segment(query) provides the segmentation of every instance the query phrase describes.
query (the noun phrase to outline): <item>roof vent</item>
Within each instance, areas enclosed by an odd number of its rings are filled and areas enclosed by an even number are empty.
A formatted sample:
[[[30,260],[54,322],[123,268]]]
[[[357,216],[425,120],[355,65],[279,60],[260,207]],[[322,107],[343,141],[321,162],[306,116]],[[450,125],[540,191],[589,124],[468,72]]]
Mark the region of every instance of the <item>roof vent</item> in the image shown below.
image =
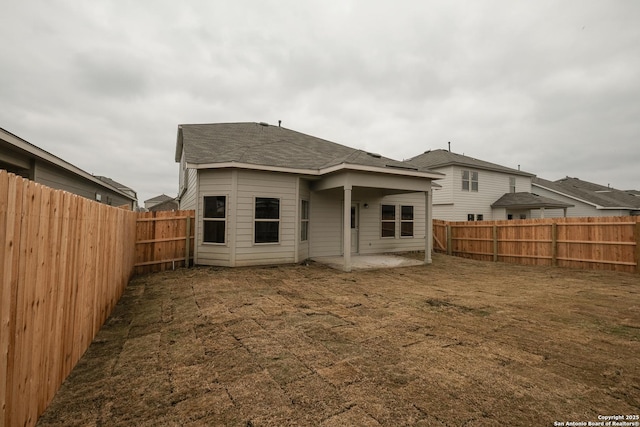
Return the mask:
[[[383,157],[379,154],[378,153],[366,152],[366,154],[372,157],[376,158],[380,158]]]
[[[268,126],[270,125],[266,122],[260,122],[259,125],[267,127]]]

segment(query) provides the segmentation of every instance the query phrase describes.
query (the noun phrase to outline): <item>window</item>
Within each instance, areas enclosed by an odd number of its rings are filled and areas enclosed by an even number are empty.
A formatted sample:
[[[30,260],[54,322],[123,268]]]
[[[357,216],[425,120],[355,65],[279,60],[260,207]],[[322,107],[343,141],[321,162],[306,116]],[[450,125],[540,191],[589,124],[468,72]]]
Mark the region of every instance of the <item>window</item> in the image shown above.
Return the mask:
[[[400,233],[401,237],[413,237],[414,233],[414,206],[401,206],[401,222]]]
[[[476,171],[462,170],[462,191],[472,191],[477,192],[479,187],[478,182],[478,172]]]
[[[516,191],[516,178],[514,177],[510,177],[509,180],[509,185],[510,193],[515,193]]]
[[[468,221],[474,221],[475,219],[475,215],[473,214],[468,214],[467,222]]]
[[[477,221],[482,221],[483,219],[483,214],[477,214],[476,217]]]
[[[280,210],[280,200],[276,198],[270,198],[256,197],[255,204],[254,243],[279,243]]]
[[[308,241],[309,217],[309,201],[305,200],[301,200],[301,241]]]
[[[224,244],[226,235],[225,231],[226,227],[226,196],[204,196],[204,203],[203,226],[203,242],[212,243]]]
[[[385,238],[386,237],[392,238],[395,237],[396,208],[395,205],[381,205],[381,237]]]

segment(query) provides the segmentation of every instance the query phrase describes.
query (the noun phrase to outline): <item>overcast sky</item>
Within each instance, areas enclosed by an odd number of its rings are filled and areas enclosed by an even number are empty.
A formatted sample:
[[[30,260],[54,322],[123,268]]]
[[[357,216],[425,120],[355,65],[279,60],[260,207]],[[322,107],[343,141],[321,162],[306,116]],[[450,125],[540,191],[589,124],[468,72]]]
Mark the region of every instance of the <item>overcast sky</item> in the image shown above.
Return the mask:
[[[454,152],[530,172],[549,180],[570,176],[622,189],[640,189],[640,0],[519,1],[332,0],[128,1],[5,0],[0,18],[0,127],[92,174],[108,176],[138,191],[139,202],[162,193],[175,196],[178,188],[178,166],[174,161],[177,126],[183,123],[268,122],[325,139],[402,160],[432,149],[452,147]]]

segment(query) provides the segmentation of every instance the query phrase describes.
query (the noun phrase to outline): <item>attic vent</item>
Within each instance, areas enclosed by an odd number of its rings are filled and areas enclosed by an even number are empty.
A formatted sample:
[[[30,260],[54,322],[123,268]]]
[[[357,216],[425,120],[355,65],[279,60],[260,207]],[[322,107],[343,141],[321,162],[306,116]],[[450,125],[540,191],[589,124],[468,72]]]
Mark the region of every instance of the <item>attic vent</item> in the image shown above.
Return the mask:
[[[367,152],[366,153],[366,154],[372,157],[377,158],[381,158],[381,155],[377,153]]]
[[[266,122],[260,122],[259,125],[267,127],[265,126],[269,126],[270,125]]]

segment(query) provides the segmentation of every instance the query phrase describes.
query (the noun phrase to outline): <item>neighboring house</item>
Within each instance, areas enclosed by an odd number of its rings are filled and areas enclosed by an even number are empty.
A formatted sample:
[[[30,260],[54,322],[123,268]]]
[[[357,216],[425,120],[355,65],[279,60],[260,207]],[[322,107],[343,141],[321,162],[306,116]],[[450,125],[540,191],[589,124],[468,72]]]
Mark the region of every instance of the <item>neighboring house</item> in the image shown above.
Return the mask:
[[[162,211],[174,211],[179,209],[179,203],[175,198],[171,198],[169,199],[164,201],[153,205],[148,210],[153,212]]]
[[[441,149],[428,151],[407,161],[412,164],[444,174],[447,177],[437,182],[442,187],[433,192],[433,218],[452,221],[496,220],[511,219],[524,219],[544,215],[549,210],[557,212],[563,215],[571,204],[548,197],[542,197],[531,192],[531,184],[534,174],[510,168]]]
[[[402,251],[425,250],[425,263],[431,263],[432,232],[431,225],[431,198],[432,180],[442,178],[439,173],[280,127],[261,123],[223,123],[219,124],[186,124],[178,127],[175,161],[180,162],[179,199],[181,209],[196,209],[194,257],[196,264],[238,266],[300,262],[308,258],[327,256],[343,256],[345,271],[351,270],[351,254],[366,254]]]
[[[175,200],[175,198],[169,196],[164,194],[161,194],[161,195],[148,199],[144,201],[144,205],[145,209],[150,209],[159,204],[173,200]]]
[[[568,177],[554,181],[550,181],[535,177],[532,183],[532,191],[537,194],[570,203],[575,206],[568,208],[568,215],[574,217],[615,216],[640,215],[640,198],[628,192],[574,178]]]
[[[121,186],[127,190],[118,188],[110,184],[111,180],[107,178],[94,176],[5,130],[0,127],[0,168],[28,179],[55,189],[60,189],[108,205],[124,207],[133,210],[137,208],[137,200],[135,192],[127,187]]]
[[[136,201],[134,208],[136,211],[138,207],[137,204],[137,193],[132,189],[118,182],[117,182],[110,178],[103,176],[93,175],[97,178],[115,188],[133,197]]]

